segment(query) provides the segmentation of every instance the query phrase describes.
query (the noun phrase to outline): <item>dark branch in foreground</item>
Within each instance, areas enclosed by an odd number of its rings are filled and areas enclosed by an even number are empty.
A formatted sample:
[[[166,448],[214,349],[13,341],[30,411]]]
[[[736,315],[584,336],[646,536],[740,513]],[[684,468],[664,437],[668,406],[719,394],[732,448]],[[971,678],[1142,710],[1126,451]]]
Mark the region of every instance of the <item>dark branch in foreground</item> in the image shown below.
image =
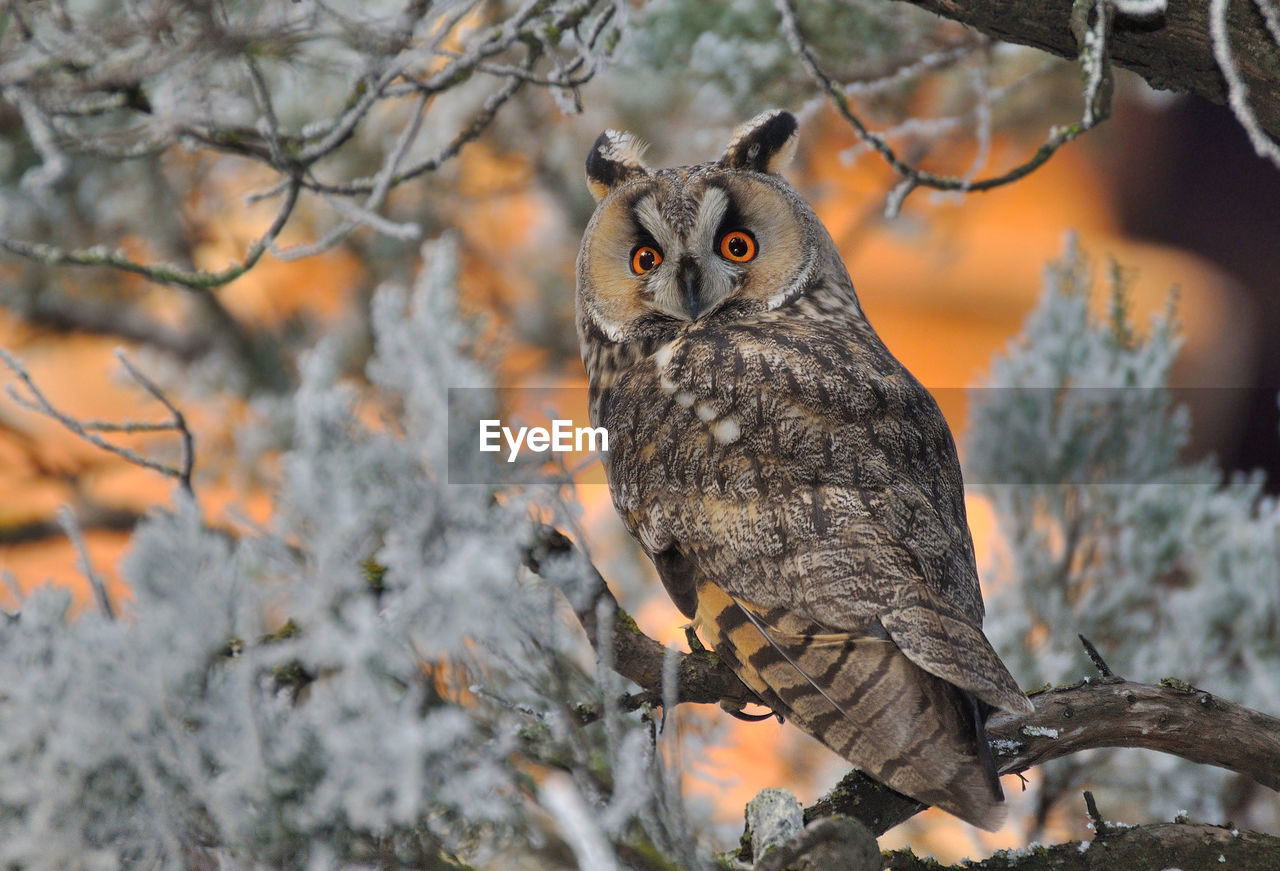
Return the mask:
[[[1272,789],[1280,790],[1280,720],[1212,695],[1171,677],[1155,685],[1144,685],[1108,675],[1100,679],[1035,692],[1030,696],[1037,710],[1026,716],[997,711],[986,724],[1001,774],[1019,774],[1034,765],[1089,749],[1134,746],[1241,773]],[[838,814],[856,818],[878,836],[926,807],[853,770],[833,791],[806,811],[806,821]],[[614,669],[644,689],[624,701],[624,707],[662,703],[661,679],[665,648],[645,635],[623,611],[613,609],[612,652]],[[614,600],[600,575],[560,531],[547,527],[531,549],[528,562],[533,570],[551,579],[589,571],[596,595],[574,606],[590,638],[597,638],[596,603]],[[677,687],[669,693],[681,702],[716,703],[732,709],[755,698],[713,654],[681,654]]]
[[[1008,871],[1106,871],[1110,869],[1226,869],[1237,871],[1264,871],[1275,868],[1279,839],[1273,836],[1236,830],[1230,827],[1181,822],[1173,822],[1120,828],[1094,837],[1091,841],[1071,842],[1010,853],[1000,851],[986,860],[962,863],[963,871]],[[943,871],[934,860],[918,858],[908,851],[895,851],[886,857],[884,871]]]

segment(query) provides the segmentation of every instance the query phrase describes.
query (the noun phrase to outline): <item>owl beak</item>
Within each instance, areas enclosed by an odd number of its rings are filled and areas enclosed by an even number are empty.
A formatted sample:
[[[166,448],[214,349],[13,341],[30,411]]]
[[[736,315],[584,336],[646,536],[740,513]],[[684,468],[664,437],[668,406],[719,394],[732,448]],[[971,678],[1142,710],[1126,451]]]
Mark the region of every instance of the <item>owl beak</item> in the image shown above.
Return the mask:
[[[677,276],[691,322],[696,320],[704,308],[700,293],[702,279],[701,272],[696,263],[691,257],[686,257],[681,261]]]

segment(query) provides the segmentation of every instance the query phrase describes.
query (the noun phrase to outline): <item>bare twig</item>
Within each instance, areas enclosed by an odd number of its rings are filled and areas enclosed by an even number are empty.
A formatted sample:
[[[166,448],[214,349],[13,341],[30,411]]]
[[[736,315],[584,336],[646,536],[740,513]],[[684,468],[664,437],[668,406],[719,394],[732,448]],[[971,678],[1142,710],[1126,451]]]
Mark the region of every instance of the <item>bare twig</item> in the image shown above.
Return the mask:
[[[1081,634],[1077,635],[1091,661],[1094,666],[1098,671],[1101,677],[1106,678],[1112,678],[1114,676],[1110,668],[1101,656],[1091,641]]]
[[[0,348],[0,360],[19,378],[26,389],[27,395],[23,395],[11,386],[7,389],[9,396],[19,406],[51,418],[78,437],[131,463],[176,479],[187,493],[191,494],[191,478],[194,461],[193,437],[180,410],[167,398],[159,388],[117,351],[117,355],[132,378],[168,409],[174,419],[169,423],[145,422],[136,424],[128,422],[112,423],[94,420],[84,421],[62,412],[51,403],[23,365],[4,349]],[[181,466],[175,467],[154,460],[102,438],[98,432],[136,433],[171,431],[180,434],[182,446]]]
[[[136,511],[99,505],[91,503],[76,503],[76,518],[81,531],[100,530],[114,532],[131,532],[143,516]],[[65,531],[56,520],[41,519],[7,525],[0,527],[0,545],[22,544],[45,541],[65,535]]]
[[[1100,836],[1104,836],[1110,833],[1110,827],[1102,816],[1098,809],[1094,795],[1090,790],[1084,790],[1083,796],[1087,812],[1092,822],[1095,833]]]
[[[820,65],[814,51],[801,32],[794,0],[776,0],[776,5],[782,17],[783,30],[792,48],[810,74],[826,93],[840,114],[854,129],[860,138],[878,152],[902,178],[892,193],[886,208],[886,214],[895,214],[908,194],[917,187],[927,187],[942,191],[981,192],[1012,183],[1025,177],[1047,162],[1057,150],[1105,119],[1105,112],[1098,111],[1101,106],[1100,95],[1106,82],[1102,76],[1090,80],[1086,90],[1086,108],[1084,116],[1079,123],[1053,129],[1045,143],[1026,161],[1001,174],[981,179],[941,175],[925,171],[902,159],[882,135],[872,132],[851,107],[847,93]],[[1106,57],[1104,47],[1101,57]]]
[[[209,291],[231,282],[254,267],[285,226],[295,207],[301,183],[298,178],[292,178],[287,186],[285,200],[272,223],[263,235],[250,244],[242,260],[219,271],[188,270],[173,264],[145,264],[135,261],[122,251],[98,247],[83,249],[66,249],[53,245],[10,238],[0,237],[0,247],[14,254],[49,265],[64,266],[105,266],[141,276],[151,281],[195,291]]]
[[[381,214],[390,189],[438,169],[489,127],[499,110],[527,83],[559,93],[573,93],[599,70],[616,43],[608,38],[623,0],[527,1],[501,20],[473,0],[452,4],[409,4],[399,17],[366,17],[322,4],[310,13],[267,18],[210,17],[183,3],[162,11],[146,28],[113,30],[113,46],[144,40],[148,50],[137,65],[105,76],[99,63],[109,48],[96,37],[94,12],[37,9],[26,16],[13,11],[24,54],[0,61],[0,84],[18,107],[43,162],[29,173],[28,187],[48,193],[72,168],[64,152],[66,146],[109,159],[126,159],[182,145],[253,160],[286,177],[249,201],[285,196],[273,226],[236,263],[217,272],[142,262],[108,246],[74,247],[0,235],[0,250],[49,265],[104,267],[135,274],[154,282],[206,292],[226,284],[253,268],[290,220],[300,191],[312,191],[340,215],[337,227],[317,240],[288,249],[287,256],[308,256],[331,247],[361,224],[403,240],[421,235],[417,225],[397,223]],[[352,43],[368,56],[366,72],[353,84],[341,109],[288,131],[274,88],[273,65],[326,61],[316,46],[325,39]],[[316,174],[321,165],[356,137],[382,105],[393,105],[410,97],[400,136],[368,179],[324,180]],[[405,167],[433,98],[471,80],[477,72],[500,81],[442,149]],[[188,77],[188,89],[196,93],[222,84],[207,68],[225,65],[246,73],[207,107],[151,102],[152,83],[171,73]],[[155,47],[149,31],[152,27],[182,36]],[[42,26],[58,31],[59,40],[41,40]],[[199,28],[181,27],[184,17],[198,16]],[[248,112],[258,119],[253,125],[239,120]],[[207,57],[208,64],[192,63],[192,57]]]
[[[180,435],[182,447],[178,478],[180,484],[188,496],[193,495],[192,476],[195,459],[194,438],[181,411],[168,397],[164,392],[127,359],[122,349],[117,349],[114,353],[133,379],[164,406],[172,416],[171,426],[167,427]]]
[[[97,604],[104,617],[112,622],[116,619],[115,609],[109,598],[102,577],[94,570],[82,532],[74,515],[68,507],[64,506],[58,513],[58,522],[70,541],[77,555],[77,568],[90,584]]]

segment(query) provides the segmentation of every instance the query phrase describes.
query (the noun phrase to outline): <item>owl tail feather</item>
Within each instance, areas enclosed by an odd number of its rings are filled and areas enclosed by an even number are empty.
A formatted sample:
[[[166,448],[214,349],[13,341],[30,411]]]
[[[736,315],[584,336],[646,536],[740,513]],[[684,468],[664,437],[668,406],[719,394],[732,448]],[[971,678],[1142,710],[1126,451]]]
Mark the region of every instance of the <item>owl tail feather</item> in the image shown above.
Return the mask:
[[[890,638],[829,632],[792,612],[762,612],[729,596],[712,583],[699,586],[695,625],[735,673],[777,711],[870,776],[922,802],[939,807],[979,827],[994,831],[1002,825],[1006,812],[989,746],[985,746],[984,712],[974,697],[913,664]]]
[[[979,758],[993,793],[999,801],[1004,801],[1004,794],[999,779],[998,767],[993,754],[985,723],[988,716],[996,708],[976,697],[972,692],[963,689],[959,691],[972,718],[976,740],[976,746]]]

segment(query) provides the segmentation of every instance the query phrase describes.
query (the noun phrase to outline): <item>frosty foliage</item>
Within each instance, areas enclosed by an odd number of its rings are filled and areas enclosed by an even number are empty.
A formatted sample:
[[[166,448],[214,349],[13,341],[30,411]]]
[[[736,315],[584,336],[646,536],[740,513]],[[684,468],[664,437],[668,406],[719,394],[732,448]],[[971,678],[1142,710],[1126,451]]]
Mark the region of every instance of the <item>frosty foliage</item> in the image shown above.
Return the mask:
[[[674,159],[691,160],[723,144],[731,129],[759,111],[784,106],[805,115],[819,111],[825,97],[786,38],[776,0],[733,0],[721,3],[702,3],[683,0],[650,0],[636,10],[617,55],[616,69],[592,86],[604,90],[615,115],[625,117],[625,127],[659,146],[680,142],[687,150]],[[800,4],[796,13],[813,45],[838,77],[887,123],[900,124],[922,107],[907,103],[922,75],[943,68],[942,77],[969,62],[984,64],[985,60],[975,57],[983,40],[950,30],[938,17],[907,4],[841,0],[817,0]],[[963,84],[967,71],[937,90],[948,93],[959,82],[963,98],[942,100],[948,111],[968,112],[973,102]],[[918,138],[936,140],[938,132],[931,130]]]
[[[715,4],[652,0],[635,17],[629,47],[621,62],[634,70],[668,70],[681,82],[694,87],[700,112],[720,123],[736,123],[754,113],[773,106],[796,106],[814,97],[814,87],[779,33],[780,17],[773,0],[738,0]],[[937,19],[908,5],[844,0],[822,0],[804,3],[799,16],[816,37],[816,48],[835,58],[840,77],[856,81],[880,76],[907,59],[916,59],[936,47]]]
[[[391,189],[438,170],[489,127],[500,109],[527,85],[550,92],[566,111],[577,111],[578,89],[607,63],[627,13],[622,0],[554,0],[548,2],[464,0],[436,3],[415,0],[181,3],[75,0],[54,4],[6,3],[0,17],[0,101],[16,108],[18,118],[0,124],[0,247],[37,263],[110,266],[172,284],[209,288],[231,281],[270,247],[281,258],[298,258],[331,248],[361,226],[404,242],[420,239],[424,230],[414,215],[395,212],[387,203]],[[197,258],[186,221],[222,221],[254,203],[268,227],[234,267],[211,272],[182,267]],[[296,208],[307,210],[309,237],[276,244]]]
[[[1263,494],[1260,476],[1226,480],[1213,462],[1184,463],[1179,455],[1189,436],[1186,409],[1173,406],[1168,379],[1179,344],[1171,311],[1153,320],[1146,337],[1137,335],[1126,311],[1123,275],[1113,268],[1110,316],[1102,321],[1090,314],[1092,281],[1088,262],[1071,242],[1064,257],[1049,269],[1044,295],[1014,344],[993,362],[988,382],[972,392],[965,473],[994,504],[1008,558],[988,572],[988,634],[1024,687],[1069,682],[1081,676],[1086,662],[1076,639],[1078,632],[1091,640],[1118,675],[1149,683],[1174,675],[1206,690],[1272,713],[1280,712],[1280,532],[1280,507]],[[1208,819],[1223,819],[1225,805],[1234,799],[1227,773],[1151,754],[1140,764],[1088,765],[1089,782],[1131,787],[1120,796],[1143,799],[1155,815],[1188,806]]]
[[[482,383],[483,375],[463,352],[470,338],[451,308],[456,268],[455,244],[447,238],[424,248],[425,265],[414,288],[382,287],[373,303],[376,351],[366,370],[373,392],[337,378],[333,343],[320,345],[304,362],[301,387],[288,403],[292,447],[283,459],[274,528],[236,539],[209,526],[189,500],[153,513],[136,531],[122,573],[133,594],[117,621],[93,612],[71,619],[67,593],[46,587],[27,596],[18,617],[0,626],[0,867],[8,869],[304,869],[505,866],[504,855],[561,857],[566,850],[609,863],[619,842],[696,867],[680,802],[649,727],[601,702],[622,689],[594,659],[556,590],[521,567],[532,524],[529,504],[492,488],[445,484],[444,385]],[[586,725],[577,704],[604,711],[604,721]]]

